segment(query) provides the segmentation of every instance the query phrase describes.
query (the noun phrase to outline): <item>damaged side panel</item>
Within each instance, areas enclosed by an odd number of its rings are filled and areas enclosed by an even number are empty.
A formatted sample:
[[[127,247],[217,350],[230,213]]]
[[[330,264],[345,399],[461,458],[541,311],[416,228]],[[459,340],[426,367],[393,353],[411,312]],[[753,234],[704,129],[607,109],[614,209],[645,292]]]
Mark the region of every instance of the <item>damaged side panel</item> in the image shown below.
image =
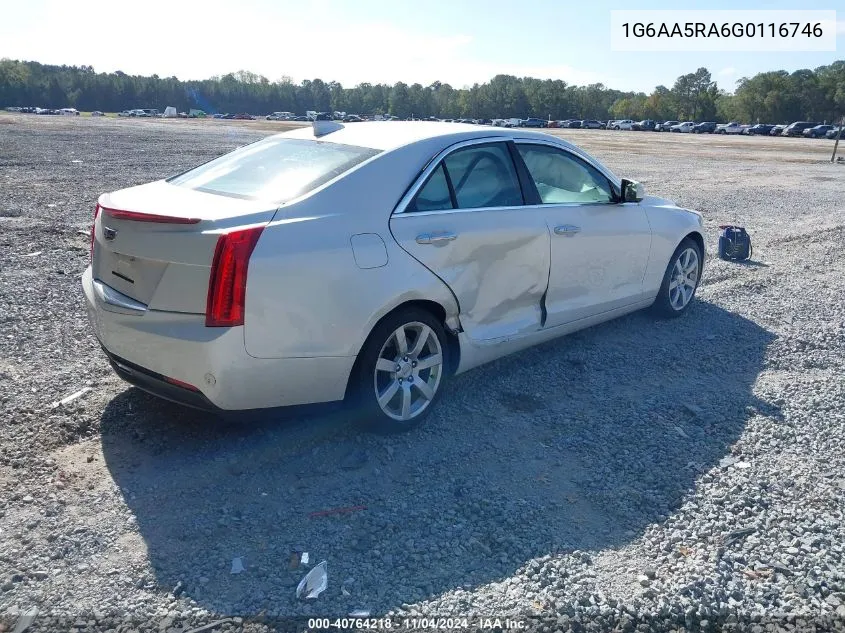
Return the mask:
[[[398,214],[391,219],[391,232],[403,249],[443,280],[454,293],[460,308],[459,323],[446,323],[451,327],[459,325],[471,339],[482,341],[520,335],[538,330],[543,320],[542,300],[548,285],[550,258],[550,236],[542,209],[527,207]],[[430,239],[445,236],[449,239]]]

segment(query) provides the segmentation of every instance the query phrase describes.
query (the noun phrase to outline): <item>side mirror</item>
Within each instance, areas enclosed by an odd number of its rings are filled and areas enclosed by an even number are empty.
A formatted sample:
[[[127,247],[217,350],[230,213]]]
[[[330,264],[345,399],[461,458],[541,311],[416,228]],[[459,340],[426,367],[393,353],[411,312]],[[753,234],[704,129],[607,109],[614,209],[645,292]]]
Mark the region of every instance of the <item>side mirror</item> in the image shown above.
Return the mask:
[[[622,202],[641,202],[645,196],[645,187],[639,182],[626,179],[622,179],[621,187],[622,191]]]

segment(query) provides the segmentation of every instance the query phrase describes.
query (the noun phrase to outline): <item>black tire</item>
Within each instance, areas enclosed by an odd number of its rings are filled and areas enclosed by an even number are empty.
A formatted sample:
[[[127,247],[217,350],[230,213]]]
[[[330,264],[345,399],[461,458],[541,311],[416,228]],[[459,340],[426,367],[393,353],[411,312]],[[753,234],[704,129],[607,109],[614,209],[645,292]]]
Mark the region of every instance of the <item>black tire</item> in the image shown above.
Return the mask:
[[[386,316],[376,325],[362,348],[350,379],[347,402],[357,423],[366,430],[382,434],[389,434],[409,431],[422,423],[437,403],[451,372],[451,352],[450,343],[442,323],[431,313],[424,309],[412,306],[400,309]],[[429,335],[435,337],[442,359],[437,371],[439,375],[433,390],[434,395],[417,414],[406,420],[396,419],[387,414],[377,400],[376,391],[378,382],[385,379],[388,386],[394,382],[403,383],[412,398],[424,399],[423,393],[419,386],[419,382],[431,386],[434,369],[425,369],[404,379],[383,370],[376,377],[376,365],[385,347],[389,355],[398,350],[394,333],[401,327],[407,326],[412,333],[416,327],[409,324],[422,324],[431,329]],[[404,393],[401,388],[388,402],[388,410],[392,401],[401,406]],[[417,339],[407,340],[407,348],[411,351]],[[432,343],[426,342],[425,351],[432,355],[431,349]],[[417,384],[412,384],[416,376]],[[401,401],[395,402],[397,396]]]
[[[668,263],[658,295],[651,309],[654,314],[661,318],[677,318],[686,312],[692,304],[700,281],[703,268],[703,254],[698,244],[692,238],[685,238],[676,249]],[[682,307],[678,308],[673,302],[673,297],[670,287],[673,281],[676,263],[689,249],[693,249],[697,260],[697,270],[691,294]]]

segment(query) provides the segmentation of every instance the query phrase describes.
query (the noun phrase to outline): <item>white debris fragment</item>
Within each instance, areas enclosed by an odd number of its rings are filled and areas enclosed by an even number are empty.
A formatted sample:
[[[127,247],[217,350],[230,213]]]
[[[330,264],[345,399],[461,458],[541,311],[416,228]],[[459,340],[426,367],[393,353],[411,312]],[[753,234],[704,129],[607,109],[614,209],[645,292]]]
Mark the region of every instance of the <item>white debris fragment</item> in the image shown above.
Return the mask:
[[[237,557],[232,559],[231,574],[239,574],[245,571],[245,568],[243,564],[242,557]]]
[[[34,606],[29,609],[20,616],[12,633],[23,633],[33,623],[39,612],[38,607]]]
[[[24,255],[26,257],[34,257],[39,255],[42,254],[42,251],[38,251]]]
[[[300,557],[300,560],[301,564],[305,565],[309,564],[309,553],[307,552],[303,552]]]
[[[312,599],[318,597],[327,587],[327,561],[322,561],[304,576],[297,587],[296,592],[296,598]]]
[[[92,387],[87,387],[87,386],[74,393],[52,404],[52,408],[56,408],[60,406],[64,406],[88,392],[92,390]]]

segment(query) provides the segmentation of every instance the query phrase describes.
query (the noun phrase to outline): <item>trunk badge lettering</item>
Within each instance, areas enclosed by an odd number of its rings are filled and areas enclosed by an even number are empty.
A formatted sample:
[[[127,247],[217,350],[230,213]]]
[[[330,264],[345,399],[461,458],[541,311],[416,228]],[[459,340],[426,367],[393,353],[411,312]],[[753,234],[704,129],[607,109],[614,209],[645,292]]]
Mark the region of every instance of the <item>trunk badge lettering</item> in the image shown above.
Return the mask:
[[[104,238],[108,241],[112,241],[116,238],[117,230],[103,225],[103,232]]]

